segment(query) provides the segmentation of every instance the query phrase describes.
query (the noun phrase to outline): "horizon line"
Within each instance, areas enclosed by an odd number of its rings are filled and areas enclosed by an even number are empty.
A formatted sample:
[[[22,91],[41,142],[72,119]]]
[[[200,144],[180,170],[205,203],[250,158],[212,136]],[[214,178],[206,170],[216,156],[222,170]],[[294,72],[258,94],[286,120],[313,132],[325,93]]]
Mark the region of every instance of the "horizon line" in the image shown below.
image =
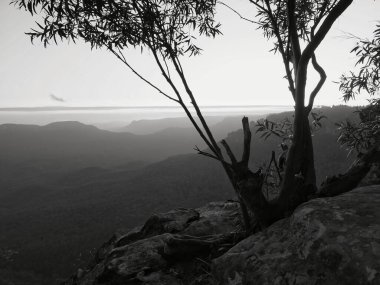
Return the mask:
[[[182,106],[158,106],[152,105],[154,106],[47,106],[25,107],[1,107],[0,111],[6,112],[19,111],[31,111],[29,112],[38,111],[71,111],[69,110],[77,111],[84,110],[82,111],[89,110],[111,110],[134,109],[145,109],[143,108],[151,109],[155,108],[162,109],[166,108],[173,109],[182,109]],[[279,107],[290,108],[294,105],[272,105],[266,104],[264,105],[203,105],[198,107],[203,108],[239,108],[262,107]],[[317,105],[314,107],[331,107],[336,105]],[[186,107],[191,108],[195,108],[191,105]]]

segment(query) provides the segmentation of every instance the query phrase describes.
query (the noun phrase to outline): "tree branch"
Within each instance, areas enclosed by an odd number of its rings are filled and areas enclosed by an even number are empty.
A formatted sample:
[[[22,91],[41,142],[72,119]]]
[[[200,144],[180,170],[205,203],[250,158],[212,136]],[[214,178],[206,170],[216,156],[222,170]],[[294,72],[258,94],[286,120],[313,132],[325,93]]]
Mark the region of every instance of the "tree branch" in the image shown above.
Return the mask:
[[[178,90],[171,79],[166,73],[159,59],[156,51],[154,47],[149,42],[149,46],[160,69],[164,77],[177,95],[178,99],[176,102],[182,107],[188,117],[198,133],[213,153],[217,155],[218,154],[211,142],[209,141],[197,123],[185,104],[184,103],[180,94]],[[178,73],[178,69],[176,68],[176,69]]]
[[[204,118],[202,113],[188,84],[182,67],[176,53],[170,44],[167,39],[163,39],[163,43],[166,47],[169,53],[172,62],[174,66],[176,71],[179,76],[184,87],[186,92],[191,99],[191,103],[194,107],[197,115],[203,127],[203,128],[207,135],[208,139],[206,137],[197,125],[196,127],[198,132],[211,150],[222,160],[223,160],[222,152],[221,151],[213,136],[213,135],[207,123]],[[191,116],[182,100],[180,100],[180,104],[184,109],[189,118]],[[160,30],[163,35],[165,35],[165,33],[162,29],[161,23],[158,23],[157,26]],[[155,31],[151,31],[153,36],[155,35]],[[154,51],[153,47],[150,48]],[[195,124],[195,122],[191,121]]]
[[[221,142],[221,143],[225,149],[231,161],[232,165],[233,166],[237,165],[237,161],[235,156],[232,151],[227,142],[223,139]]]
[[[160,52],[161,56],[165,65],[167,74],[170,79],[171,79],[170,70],[166,60],[161,50]]]
[[[314,24],[311,28],[311,40],[314,36],[315,32],[315,30],[318,26],[320,22],[323,18],[325,14],[325,12],[328,7],[328,1],[324,1],[324,2],[319,10],[320,12],[317,18],[315,18]],[[335,4],[331,5],[334,6],[334,5]]]
[[[234,9],[230,6],[221,1],[218,1],[216,2],[226,7],[240,17],[241,19],[254,24],[259,24],[259,23],[253,20],[246,18],[240,14],[237,10]]]
[[[268,13],[268,11],[264,6],[260,5],[255,1],[253,0],[248,0],[259,9],[267,13]]]
[[[312,56],[312,64],[315,70],[319,73],[320,77],[320,79],[318,83],[314,89],[311,93],[309,99],[309,103],[306,110],[307,114],[312,110],[315,98],[324,84],[326,80],[327,76],[324,70],[318,63],[316,58],[315,53]]]
[[[212,149],[214,150],[216,155],[220,156],[221,160],[223,157],[219,147],[217,144],[215,139],[207,123],[204,118],[202,113],[188,84],[186,79],[182,68],[178,65],[177,61],[178,59],[171,49],[170,49],[172,60],[173,63],[180,77],[186,91],[191,100],[191,102],[194,107],[198,117],[199,118],[204,129],[213,147]]]
[[[279,50],[282,57],[286,73],[286,77],[288,81],[289,85],[289,89],[293,97],[294,100],[295,98],[295,86],[291,70],[289,64],[289,59],[288,55],[289,47],[289,39],[288,42],[286,50],[284,47],[284,42],[281,37],[278,24],[274,16],[268,1],[266,0],[265,2],[267,7],[266,12],[272,24],[274,33],[277,39],[279,46]]]
[[[293,61],[293,65],[295,69],[296,74],[298,69],[298,64],[300,60],[301,56],[301,52],[298,34],[297,29],[297,21],[295,13],[296,5],[296,0],[289,0],[287,1],[288,5],[288,32],[290,40],[292,46],[293,56],[294,57]]]
[[[300,61],[302,61],[302,64],[307,64],[317,48],[331,28],[334,23],[339,16],[352,4],[353,0],[340,0],[335,7],[333,7],[311,41],[306,47],[303,52]],[[291,1],[296,1],[294,0],[288,0]]]
[[[120,50],[119,51],[120,54],[119,54],[114,50],[110,47],[108,49],[121,61],[136,75],[145,82],[152,87],[158,91],[158,92],[174,102],[179,103],[179,101],[171,96],[164,92],[159,88],[155,85],[145,78],[134,69],[127,61],[123,54],[122,54]]]
[[[247,168],[248,166],[250,155],[250,151],[251,137],[251,133],[249,125],[249,122],[247,117],[243,117],[242,121],[244,138],[243,151],[242,158],[242,162]]]
[[[207,152],[200,150],[198,146],[195,146],[194,151],[195,149],[198,153],[199,154],[204,156],[209,157],[216,160],[220,161],[220,159],[216,156]]]

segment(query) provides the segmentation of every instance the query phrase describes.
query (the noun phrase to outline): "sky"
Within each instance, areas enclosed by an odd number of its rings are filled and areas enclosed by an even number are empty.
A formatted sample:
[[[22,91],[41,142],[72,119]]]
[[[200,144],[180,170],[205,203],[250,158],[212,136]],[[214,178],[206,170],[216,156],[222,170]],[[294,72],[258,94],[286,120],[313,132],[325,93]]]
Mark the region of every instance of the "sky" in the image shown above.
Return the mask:
[[[85,43],[69,44],[65,42],[45,48],[38,42],[31,44],[30,39],[24,33],[35,27],[34,19],[26,12],[9,5],[9,0],[0,0],[0,107],[75,106],[166,106],[174,104],[148,86],[127,69],[116,57],[105,50],[93,50]],[[283,79],[284,73],[281,58],[269,52],[272,46],[270,42],[266,41],[256,26],[241,19],[225,7],[219,5],[217,17],[222,24],[223,35],[213,39],[200,39],[199,44],[203,49],[202,56],[183,59],[183,65],[191,87],[200,105],[207,106],[218,105],[292,105],[293,101],[287,87],[287,82]],[[325,68],[328,77],[326,83],[315,101],[315,105],[335,105],[343,103],[341,94],[336,83],[342,73],[351,70],[355,63],[355,57],[349,53],[356,41],[346,35],[350,33],[362,37],[370,37],[380,16],[380,0],[356,0],[341,18],[334,24],[333,28],[317,51],[317,56],[321,65]],[[149,53],[141,54],[139,50],[128,50],[127,58],[137,71],[166,91],[170,91]],[[246,0],[227,0],[226,2],[248,18],[255,18],[255,8]],[[310,69],[309,90],[313,88],[319,77]],[[363,94],[349,104],[354,105],[365,105],[367,97]]]

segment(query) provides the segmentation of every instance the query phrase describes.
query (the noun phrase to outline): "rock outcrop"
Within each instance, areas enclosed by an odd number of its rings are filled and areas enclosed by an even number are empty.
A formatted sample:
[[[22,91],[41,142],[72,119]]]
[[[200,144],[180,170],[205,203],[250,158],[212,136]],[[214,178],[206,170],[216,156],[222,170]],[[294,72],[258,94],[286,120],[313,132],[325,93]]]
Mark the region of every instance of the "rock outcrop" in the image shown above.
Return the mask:
[[[199,209],[179,209],[163,214],[153,215],[144,225],[129,232],[117,234],[100,249],[92,265],[87,269],[81,270],[64,284],[69,285],[116,284],[143,284],[168,285],[189,284],[193,285],[220,284],[232,285],[255,284],[380,284],[380,185],[362,187],[336,197],[315,199],[300,205],[290,217],[279,221],[263,231],[244,239],[238,202],[225,202],[211,203]]]
[[[280,220],[262,232],[249,237],[239,243],[222,256],[213,261],[213,275],[218,278],[217,284],[237,285],[242,284],[380,284],[380,186],[361,187],[337,197],[312,200],[298,207],[290,218]]]
[[[127,233],[120,233],[115,235],[99,249],[93,264],[87,270],[79,270],[77,274],[64,284],[76,285],[105,284],[174,284],[211,284],[212,280],[209,264],[212,258],[219,256],[243,238],[238,202],[229,201],[227,202],[214,202],[198,209],[178,209],[162,214],[156,214],[150,217],[143,227],[134,229]]]

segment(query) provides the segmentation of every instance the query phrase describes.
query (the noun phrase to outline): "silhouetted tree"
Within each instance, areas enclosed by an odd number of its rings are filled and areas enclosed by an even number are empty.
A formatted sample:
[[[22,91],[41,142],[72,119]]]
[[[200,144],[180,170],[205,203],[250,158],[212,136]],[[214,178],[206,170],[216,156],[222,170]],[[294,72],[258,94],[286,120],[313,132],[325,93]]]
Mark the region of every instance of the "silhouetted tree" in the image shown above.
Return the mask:
[[[355,151],[358,155],[357,159],[345,174],[328,178],[323,184],[320,190],[320,196],[333,196],[347,191],[357,186],[368,173],[373,169],[379,176],[379,167],[375,165],[380,163],[380,98],[373,98],[369,100],[369,105],[357,111],[360,118],[360,123],[354,123],[349,121],[338,123],[341,133],[338,141],[343,145],[351,152]],[[345,101],[351,100],[364,91],[373,96],[378,95],[380,90],[380,25],[378,25],[374,32],[374,37],[372,40],[360,39],[352,50],[358,58],[356,65],[357,71],[352,71],[347,75],[342,75],[340,82],[340,89],[343,93],[343,97]]]
[[[257,8],[257,15],[254,21],[263,32],[265,37],[274,41],[273,51],[281,54],[291,95],[295,103],[295,113],[293,125],[293,131],[286,161],[286,166],[279,198],[269,202],[262,192],[264,174],[259,171],[254,174],[248,167],[250,152],[251,134],[247,117],[242,120],[244,137],[242,158],[238,161],[225,140],[221,141],[224,151],[216,141],[197,103],[187,80],[180,60],[182,56],[199,54],[200,49],[194,42],[197,34],[214,37],[220,33],[219,24],[214,19],[216,0],[140,0],[15,0],[12,2],[20,8],[28,10],[32,14],[39,13],[43,17],[37,29],[29,33],[32,39],[39,39],[47,44],[58,39],[82,39],[90,44],[92,48],[106,48],[111,52],[138,76],[160,93],[181,106],[197,131],[208,147],[209,151],[197,150],[200,154],[213,158],[221,162],[239,198],[247,227],[250,225],[251,212],[262,229],[290,212],[316,190],[316,183],[312,142],[308,116],[312,109],[314,100],[325,81],[326,75],[322,67],[317,62],[316,51],[334,23],[353,1],[351,0],[248,0]],[[162,74],[171,89],[171,93],[165,92],[144,77],[130,65],[123,51],[130,47],[137,47],[150,50]],[[305,105],[308,66],[310,62],[320,76],[320,80],[309,96],[309,101]],[[189,98],[196,114],[192,114],[185,102],[185,98]]]
[[[359,39],[355,47],[351,52],[355,54],[358,58],[355,66],[359,69],[355,72],[351,71],[348,75],[342,75],[340,82],[340,89],[343,93],[344,99],[346,101],[353,99],[363,91],[372,96],[379,95],[380,89],[380,24],[378,24],[374,32],[374,36],[372,40],[364,39]],[[358,124],[354,124],[348,121],[341,123],[340,128],[342,132],[339,140],[342,144],[347,146],[350,151],[354,150],[361,154],[366,152],[377,144],[380,144],[380,97],[369,99],[370,105],[358,111],[361,122]]]

